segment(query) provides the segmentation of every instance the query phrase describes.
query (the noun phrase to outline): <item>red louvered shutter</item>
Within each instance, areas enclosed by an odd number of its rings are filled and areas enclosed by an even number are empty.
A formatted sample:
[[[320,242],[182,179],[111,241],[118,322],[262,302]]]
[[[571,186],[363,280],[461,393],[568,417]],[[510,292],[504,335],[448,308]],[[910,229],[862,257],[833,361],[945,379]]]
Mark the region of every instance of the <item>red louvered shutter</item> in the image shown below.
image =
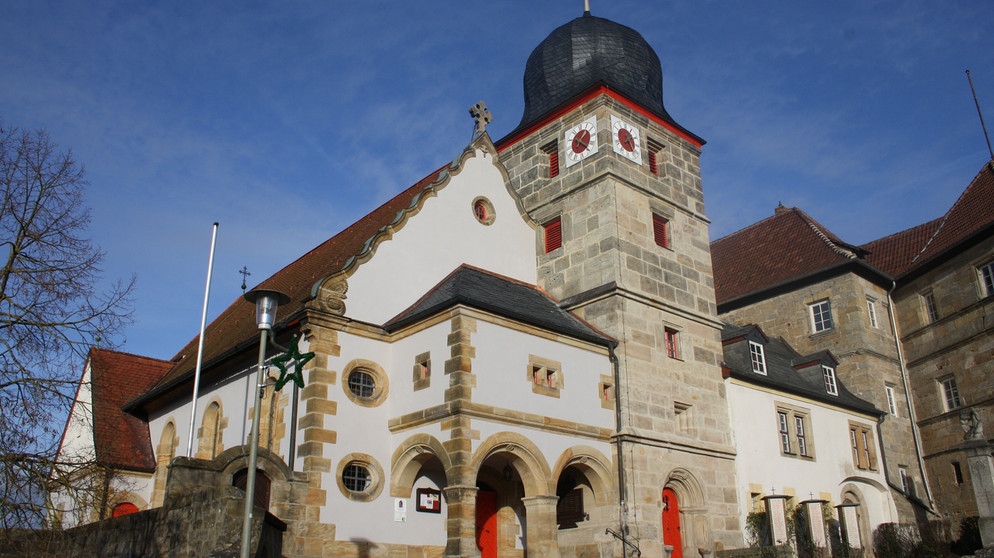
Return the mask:
[[[660,246],[669,248],[668,225],[668,221],[657,215],[653,214],[653,230],[655,243]]]
[[[557,217],[544,225],[545,243],[545,252],[548,253],[554,251],[562,246],[562,241],[561,218]]]

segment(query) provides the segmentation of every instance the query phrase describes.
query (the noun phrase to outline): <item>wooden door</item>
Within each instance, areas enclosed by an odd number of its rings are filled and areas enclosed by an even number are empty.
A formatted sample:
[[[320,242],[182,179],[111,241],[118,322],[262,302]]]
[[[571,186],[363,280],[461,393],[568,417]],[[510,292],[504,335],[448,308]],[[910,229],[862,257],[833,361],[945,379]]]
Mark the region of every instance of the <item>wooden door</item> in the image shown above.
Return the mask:
[[[498,558],[497,545],[498,541],[497,534],[497,496],[496,492],[485,490],[479,490],[477,495],[476,510],[476,533],[477,545],[481,552],[481,558]]]
[[[665,488],[662,493],[663,510],[662,517],[664,544],[673,546],[673,550],[671,558],[682,558],[682,541],[680,525],[680,518],[679,507],[676,493],[671,488]]]

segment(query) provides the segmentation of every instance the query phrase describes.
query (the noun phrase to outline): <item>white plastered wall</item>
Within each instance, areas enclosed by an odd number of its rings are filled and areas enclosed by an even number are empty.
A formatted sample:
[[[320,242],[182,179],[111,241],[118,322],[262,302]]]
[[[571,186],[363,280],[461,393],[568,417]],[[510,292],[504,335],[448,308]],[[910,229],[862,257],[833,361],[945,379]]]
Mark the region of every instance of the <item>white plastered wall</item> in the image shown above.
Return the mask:
[[[489,153],[478,149],[474,156],[468,157],[437,195],[424,200],[419,212],[408,220],[390,239],[379,243],[372,259],[363,263],[348,280],[349,286],[346,302],[348,317],[368,323],[382,324],[415,302],[459,266],[467,264],[533,284],[537,281],[535,261],[535,231],[521,214],[505,183],[502,173]],[[485,225],[476,220],[473,210],[473,201],[483,196],[493,205],[495,217],[492,224]]]

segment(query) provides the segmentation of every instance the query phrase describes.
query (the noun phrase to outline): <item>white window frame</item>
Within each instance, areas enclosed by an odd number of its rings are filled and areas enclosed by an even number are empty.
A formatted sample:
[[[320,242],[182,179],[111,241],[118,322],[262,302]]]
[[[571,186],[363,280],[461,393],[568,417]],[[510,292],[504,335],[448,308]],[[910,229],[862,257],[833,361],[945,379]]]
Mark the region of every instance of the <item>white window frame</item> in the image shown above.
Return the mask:
[[[908,473],[907,467],[903,466],[899,466],[899,474],[901,482],[903,492],[907,495],[911,495],[911,480]]]
[[[945,410],[950,411],[960,408],[964,405],[954,376],[947,376],[938,380],[940,390]]]
[[[879,329],[879,324],[877,319],[876,308],[876,302],[871,299],[867,299],[867,309],[869,317],[870,326],[874,329]]]
[[[994,260],[978,267],[978,274],[981,290],[981,295],[986,298],[987,297],[994,296]]]
[[[765,353],[763,345],[749,340],[749,344],[751,363],[753,372],[763,375],[767,375],[767,371],[765,357]]]
[[[809,460],[815,460],[812,432],[811,434],[810,411],[806,409],[794,407],[787,404],[777,403],[776,408],[778,435],[781,453],[784,457],[803,458]]]
[[[823,371],[823,377],[827,393],[831,395],[838,396],[838,386],[835,368],[823,365],[822,367]]]
[[[934,294],[933,290],[928,290],[921,293],[921,297],[922,305],[925,316],[926,324],[936,323],[940,318],[940,316]]]
[[[834,329],[834,322],[832,316],[831,305],[829,299],[825,299],[816,302],[809,305],[809,316],[811,328],[813,333],[820,333]]]
[[[889,385],[885,385],[885,391],[888,408],[889,413],[894,416],[899,416],[897,411],[896,398],[894,386]]]

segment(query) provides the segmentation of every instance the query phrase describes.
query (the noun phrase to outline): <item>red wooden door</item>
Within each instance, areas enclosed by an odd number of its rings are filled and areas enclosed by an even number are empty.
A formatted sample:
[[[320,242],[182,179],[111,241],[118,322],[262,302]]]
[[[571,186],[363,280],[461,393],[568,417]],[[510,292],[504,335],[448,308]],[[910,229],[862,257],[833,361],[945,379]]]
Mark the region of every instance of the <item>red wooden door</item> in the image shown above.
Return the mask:
[[[497,495],[494,491],[480,490],[477,495],[476,512],[476,531],[477,545],[481,552],[481,558],[497,558]]]
[[[673,546],[673,550],[671,558],[682,558],[682,543],[680,525],[679,507],[676,494],[671,488],[665,488],[662,493],[663,508],[662,517],[664,544]]]

